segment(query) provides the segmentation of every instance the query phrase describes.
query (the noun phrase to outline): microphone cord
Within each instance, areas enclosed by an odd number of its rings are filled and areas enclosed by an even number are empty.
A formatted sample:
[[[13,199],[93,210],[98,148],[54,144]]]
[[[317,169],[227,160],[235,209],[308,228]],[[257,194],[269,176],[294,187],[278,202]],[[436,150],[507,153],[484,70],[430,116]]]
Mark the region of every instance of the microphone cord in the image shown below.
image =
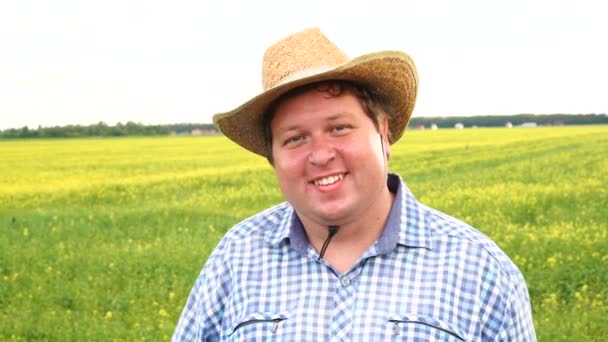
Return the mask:
[[[331,240],[336,234],[338,231],[339,227],[337,226],[329,226],[328,229],[328,236],[323,245],[319,256],[319,260],[323,259],[323,257],[329,244]]]

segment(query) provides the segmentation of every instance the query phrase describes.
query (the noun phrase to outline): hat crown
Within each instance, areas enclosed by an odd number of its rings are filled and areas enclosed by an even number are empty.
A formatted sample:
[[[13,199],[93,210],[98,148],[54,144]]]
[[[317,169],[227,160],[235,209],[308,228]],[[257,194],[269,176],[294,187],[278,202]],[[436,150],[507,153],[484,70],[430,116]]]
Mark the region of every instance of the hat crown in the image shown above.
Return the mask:
[[[267,49],[264,55],[262,73],[263,90],[268,90],[281,83],[282,79],[306,69],[317,69],[321,67],[333,66],[337,66],[345,63],[349,60],[346,54],[342,51],[333,43],[317,28],[312,28],[289,36],[279,41]]]

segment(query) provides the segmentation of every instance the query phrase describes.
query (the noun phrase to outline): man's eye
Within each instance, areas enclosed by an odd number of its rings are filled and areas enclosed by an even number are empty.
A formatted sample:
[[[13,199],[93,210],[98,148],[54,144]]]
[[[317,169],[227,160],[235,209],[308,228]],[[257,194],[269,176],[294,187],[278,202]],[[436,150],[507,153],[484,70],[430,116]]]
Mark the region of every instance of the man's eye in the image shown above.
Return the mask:
[[[333,130],[336,132],[342,132],[347,131],[350,127],[351,126],[345,125],[338,125],[333,128]]]
[[[301,136],[292,136],[294,137],[290,137],[285,140],[284,145],[293,145],[298,143],[302,141],[303,139],[303,137]]]

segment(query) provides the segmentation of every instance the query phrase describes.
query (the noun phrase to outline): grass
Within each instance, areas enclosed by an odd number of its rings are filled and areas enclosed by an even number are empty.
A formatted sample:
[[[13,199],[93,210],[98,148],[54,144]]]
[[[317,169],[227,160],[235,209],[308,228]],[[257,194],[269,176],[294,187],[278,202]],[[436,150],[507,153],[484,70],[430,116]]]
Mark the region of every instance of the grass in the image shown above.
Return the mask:
[[[169,340],[190,290],[206,258],[228,228],[240,220],[282,200],[272,169],[264,159],[248,153],[222,137],[166,137],[97,139],[0,141],[0,276],[0,340]],[[520,267],[528,282],[539,341],[608,341],[608,193],[608,126],[520,129],[488,129],[409,131],[393,148],[390,170],[400,173],[419,200],[474,225],[495,240]]]

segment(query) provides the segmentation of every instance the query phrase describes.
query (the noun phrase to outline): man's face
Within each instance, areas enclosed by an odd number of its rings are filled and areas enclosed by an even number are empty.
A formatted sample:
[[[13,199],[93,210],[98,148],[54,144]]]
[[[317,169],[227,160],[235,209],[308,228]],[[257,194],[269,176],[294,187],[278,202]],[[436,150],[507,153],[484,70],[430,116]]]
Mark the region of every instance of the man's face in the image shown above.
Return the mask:
[[[320,225],[342,225],[354,222],[365,215],[373,215],[375,210],[382,206],[379,202],[387,196],[382,196],[387,190],[387,154],[390,148],[386,133],[387,126],[386,119],[380,123],[381,133],[377,131],[371,119],[366,115],[356,97],[347,90],[339,96],[330,97],[327,93],[314,89],[285,100],[278,106],[271,124],[274,166],[280,188],[285,197],[294,207],[304,222],[313,222]]]

